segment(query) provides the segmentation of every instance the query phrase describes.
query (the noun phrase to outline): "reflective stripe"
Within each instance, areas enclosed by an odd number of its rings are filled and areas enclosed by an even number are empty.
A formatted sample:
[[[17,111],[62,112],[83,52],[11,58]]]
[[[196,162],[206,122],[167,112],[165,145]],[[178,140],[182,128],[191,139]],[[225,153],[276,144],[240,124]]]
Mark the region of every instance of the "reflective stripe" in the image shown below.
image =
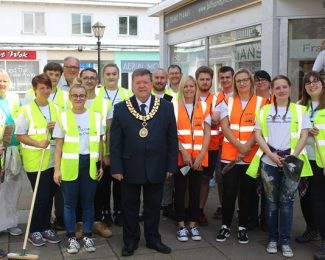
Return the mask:
[[[254,126],[241,126],[237,124],[231,124],[230,127],[231,130],[237,130],[241,132],[250,132],[254,131]]]
[[[44,134],[48,133],[47,132],[47,128],[41,128],[37,129],[33,128],[33,129],[30,128],[28,132],[28,135]]]
[[[255,111],[257,111],[261,106],[263,98],[259,96],[257,96],[256,107]]]
[[[194,144],[193,150],[202,150],[202,145],[197,145],[199,144],[195,145]]]
[[[316,126],[320,131],[321,129],[324,130],[325,128],[325,124],[315,124],[315,128]]]
[[[228,117],[230,118],[232,111],[234,100],[234,98],[233,97],[229,97],[228,102]]]
[[[217,130],[211,130],[211,135],[217,136],[219,133],[219,131]]]
[[[176,121],[177,124],[178,120],[178,102],[177,101],[173,99],[172,102],[174,108],[174,112]]]
[[[192,144],[184,144],[182,143],[183,148],[186,149],[192,149]]]
[[[318,140],[319,145],[324,146],[325,144],[325,140]]]
[[[67,131],[67,113],[65,112],[61,114],[62,122],[62,126],[64,131]]]
[[[291,135],[291,138],[299,138],[300,136],[300,134],[299,136],[297,132],[293,132],[289,135]]]
[[[38,147],[31,146],[21,143],[22,147],[27,149],[36,150],[42,150],[42,148],[38,148]],[[48,149],[50,148],[50,145],[49,145],[45,148]]]
[[[263,154],[263,150],[262,149],[258,149],[257,153],[256,151],[256,157],[257,155],[260,159]]]
[[[207,108],[207,106],[206,102],[202,101],[201,100],[201,104],[203,113],[204,115]],[[193,108],[194,110],[194,107]]]
[[[99,157],[99,153],[97,152],[91,152],[90,154],[90,158],[98,158]]]
[[[79,154],[75,153],[67,153],[63,152],[62,154],[62,158],[67,159],[75,160],[79,159]]]
[[[66,135],[64,138],[64,141],[67,142],[75,143],[79,143],[80,140],[79,137],[69,136]]]
[[[90,142],[99,142],[100,141],[98,136],[90,136],[89,138]]]
[[[191,135],[191,130],[178,130],[178,135]]]
[[[194,134],[193,132],[194,136],[203,136],[204,135],[204,131],[200,130],[194,130]]]

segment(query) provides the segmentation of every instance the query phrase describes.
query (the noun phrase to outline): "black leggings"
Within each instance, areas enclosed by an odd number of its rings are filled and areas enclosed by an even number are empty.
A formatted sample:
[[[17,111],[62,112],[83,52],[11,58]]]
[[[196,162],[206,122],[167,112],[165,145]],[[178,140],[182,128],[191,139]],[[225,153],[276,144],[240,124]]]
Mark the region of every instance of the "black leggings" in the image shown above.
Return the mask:
[[[316,163],[315,161],[310,161],[314,176],[312,177],[310,182],[311,188],[312,205],[314,214],[315,222],[317,226],[319,232],[321,236],[322,240],[325,240],[325,187],[325,177],[323,174],[323,168],[319,168]]]
[[[301,208],[307,227],[308,228],[316,230],[317,229],[316,227],[313,209],[312,202],[311,181],[313,177],[312,175],[311,177],[307,177],[308,185],[306,192],[303,197],[300,197],[300,202]]]
[[[185,216],[189,222],[197,222],[199,210],[200,192],[202,173],[203,172],[191,170],[184,176],[180,171],[174,175],[175,197],[175,204],[176,218],[177,222],[185,221]],[[185,194],[188,186],[189,200],[188,214],[186,217],[185,208]]]
[[[227,226],[228,228],[231,226],[237,195],[239,195],[239,221],[238,226],[244,227],[246,228],[249,212],[249,207],[251,195],[254,190],[255,192],[255,184],[256,180],[247,175],[246,171],[249,165],[247,164],[236,164],[233,168],[223,175],[222,174],[223,184],[223,193],[222,210],[223,208],[222,224]],[[222,163],[222,169],[228,164]]]

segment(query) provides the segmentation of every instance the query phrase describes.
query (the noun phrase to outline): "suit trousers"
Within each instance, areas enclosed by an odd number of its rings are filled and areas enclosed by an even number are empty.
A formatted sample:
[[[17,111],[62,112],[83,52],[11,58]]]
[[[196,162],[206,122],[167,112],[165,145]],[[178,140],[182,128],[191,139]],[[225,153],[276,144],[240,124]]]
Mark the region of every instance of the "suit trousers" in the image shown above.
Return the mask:
[[[144,235],[147,242],[155,244],[162,241],[159,233],[160,211],[160,207],[162,199],[163,191],[163,187],[164,183],[152,184],[151,183],[139,184],[128,183],[124,181],[121,182],[122,200],[122,205],[124,217],[123,222],[123,237],[124,245],[128,247],[133,247],[137,246],[140,239],[139,213],[141,189],[143,188],[144,219]]]

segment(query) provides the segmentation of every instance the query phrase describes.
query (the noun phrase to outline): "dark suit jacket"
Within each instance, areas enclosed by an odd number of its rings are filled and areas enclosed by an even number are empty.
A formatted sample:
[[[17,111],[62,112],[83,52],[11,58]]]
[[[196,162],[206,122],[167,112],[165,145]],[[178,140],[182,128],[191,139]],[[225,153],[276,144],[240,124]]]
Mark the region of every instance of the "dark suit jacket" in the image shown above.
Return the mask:
[[[110,145],[111,167],[111,174],[123,173],[125,182],[137,184],[143,184],[147,182],[152,183],[160,183],[165,180],[166,172],[177,173],[178,141],[176,123],[172,104],[164,99],[160,99],[160,106],[155,116],[147,122],[148,136],[144,138],[139,137],[139,131],[142,127],[142,122],[134,117],[129,111],[125,102],[121,102],[115,105],[114,110],[113,119],[110,131]],[[139,112],[139,107],[134,95],[131,99],[131,101],[135,109]],[[150,111],[154,102],[154,96],[151,96],[151,100]]]

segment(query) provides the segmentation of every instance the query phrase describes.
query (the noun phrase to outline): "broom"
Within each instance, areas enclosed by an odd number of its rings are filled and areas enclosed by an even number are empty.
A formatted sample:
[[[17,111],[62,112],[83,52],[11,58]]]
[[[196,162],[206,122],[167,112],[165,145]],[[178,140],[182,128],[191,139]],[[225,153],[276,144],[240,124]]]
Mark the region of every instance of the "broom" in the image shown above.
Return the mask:
[[[24,241],[22,249],[20,254],[18,253],[10,253],[7,255],[8,259],[23,259],[34,260],[39,258],[39,256],[38,255],[28,254],[26,252],[27,242],[30,229],[31,221],[33,213],[35,201],[39,184],[40,176],[44,158],[46,148],[43,148],[41,158],[40,166],[38,171],[36,180],[33,194],[31,204],[27,225],[25,233]]]

